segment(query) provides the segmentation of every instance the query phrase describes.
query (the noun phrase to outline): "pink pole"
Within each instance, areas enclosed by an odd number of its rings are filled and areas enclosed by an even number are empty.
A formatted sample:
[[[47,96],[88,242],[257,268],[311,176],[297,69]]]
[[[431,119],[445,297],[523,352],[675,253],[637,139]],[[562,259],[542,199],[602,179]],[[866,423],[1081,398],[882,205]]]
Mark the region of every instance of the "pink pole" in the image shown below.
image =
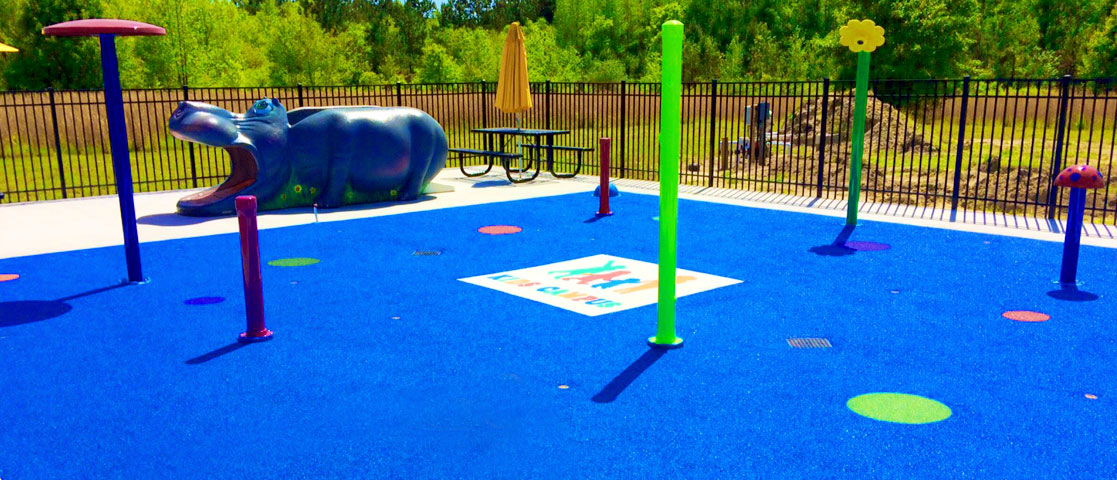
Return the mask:
[[[265,324],[262,295],[262,286],[257,223],[257,199],[253,196],[237,196],[235,202],[238,218],[240,234],[247,323],[247,330],[239,336],[238,341],[242,343],[249,343],[265,341],[272,338],[273,332],[267,329]]]
[[[600,206],[597,215],[601,216],[612,215],[609,205],[609,195],[610,197],[609,182],[610,159],[611,153],[611,139],[606,137],[599,138],[600,164]]]

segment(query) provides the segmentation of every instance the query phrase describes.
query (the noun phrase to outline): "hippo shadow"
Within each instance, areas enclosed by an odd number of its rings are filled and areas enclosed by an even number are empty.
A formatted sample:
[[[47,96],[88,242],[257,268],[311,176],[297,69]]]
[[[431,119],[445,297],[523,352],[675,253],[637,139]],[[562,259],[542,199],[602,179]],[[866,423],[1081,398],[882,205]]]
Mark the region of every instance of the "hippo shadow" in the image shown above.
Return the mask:
[[[175,213],[162,213],[143,216],[136,220],[139,224],[168,227],[186,226],[195,225],[222,218],[221,216],[208,217],[186,216]]]
[[[207,216],[205,217],[180,215],[176,213],[163,213],[144,216],[137,219],[138,223],[148,225],[170,227],[190,226],[231,217],[236,217],[236,215]],[[423,202],[435,199],[434,195],[426,194],[414,200],[343,205],[335,208],[319,208],[319,213],[344,212],[379,209],[399,205]],[[283,209],[262,211],[257,215],[286,215],[313,214],[313,207],[297,207]]]
[[[415,204],[430,201],[438,198],[434,195],[428,194],[424,194],[413,200],[368,203],[350,204],[330,208],[318,207],[318,213],[322,214],[340,212],[356,212],[370,210],[376,210],[393,207],[393,206]],[[276,210],[271,210],[260,212],[260,215],[288,215],[313,214],[314,207],[295,207]]]

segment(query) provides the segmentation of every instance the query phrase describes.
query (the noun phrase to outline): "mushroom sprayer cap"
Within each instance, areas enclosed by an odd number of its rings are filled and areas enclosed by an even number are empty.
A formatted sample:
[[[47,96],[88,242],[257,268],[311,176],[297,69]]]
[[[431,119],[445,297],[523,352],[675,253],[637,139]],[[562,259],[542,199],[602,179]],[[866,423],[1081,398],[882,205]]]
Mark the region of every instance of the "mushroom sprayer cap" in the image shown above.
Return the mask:
[[[1059,173],[1054,182],[1056,186],[1087,189],[1096,189],[1103,188],[1106,182],[1097,169],[1089,165],[1077,165],[1066,168]]]
[[[50,36],[94,36],[102,34],[110,34],[120,36],[161,36],[166,34],[165,29],[158,26],[140,22],[118,19],[80,19],[51,25],[43,28],[42,34]]]

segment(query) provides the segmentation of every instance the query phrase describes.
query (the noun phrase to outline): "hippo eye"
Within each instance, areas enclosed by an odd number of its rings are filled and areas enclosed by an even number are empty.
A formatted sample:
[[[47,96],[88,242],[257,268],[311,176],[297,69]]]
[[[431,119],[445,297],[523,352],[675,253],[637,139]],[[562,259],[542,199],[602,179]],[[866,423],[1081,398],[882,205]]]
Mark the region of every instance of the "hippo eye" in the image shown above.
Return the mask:
[[[266,99],[263,99],[258,101],[254,104],[253,109],[256,113],[261,114],[266,114],[270,112],[273,108],[272,104]]]

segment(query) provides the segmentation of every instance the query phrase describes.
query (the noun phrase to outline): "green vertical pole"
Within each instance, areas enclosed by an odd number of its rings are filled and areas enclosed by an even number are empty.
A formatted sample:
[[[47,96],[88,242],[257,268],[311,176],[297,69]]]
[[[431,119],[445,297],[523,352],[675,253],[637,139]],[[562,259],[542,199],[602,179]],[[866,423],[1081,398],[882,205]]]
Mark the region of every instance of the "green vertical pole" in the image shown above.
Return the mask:
[[[849,192],[847,204],[847,214],[846,225],[852,226],[856,225],[857,221],[861,176],[867,102],[868,79],[870,66],[870,52],[862,51],[858,53],[858,61],[856,83],[854,121],[852,135],[852,146],[850,170]]]
[[[681,131],[681,69],[683,38],[683,23],[673,20],[663,24],[662,29],[661,129],[660,136],[660,231],[658,289],[658,323],[656,336],[648,338],[649,345],[656,348],[677,348],[682,346],[683,339],[676,336],[675,323],[676,279],[676,241]]]

